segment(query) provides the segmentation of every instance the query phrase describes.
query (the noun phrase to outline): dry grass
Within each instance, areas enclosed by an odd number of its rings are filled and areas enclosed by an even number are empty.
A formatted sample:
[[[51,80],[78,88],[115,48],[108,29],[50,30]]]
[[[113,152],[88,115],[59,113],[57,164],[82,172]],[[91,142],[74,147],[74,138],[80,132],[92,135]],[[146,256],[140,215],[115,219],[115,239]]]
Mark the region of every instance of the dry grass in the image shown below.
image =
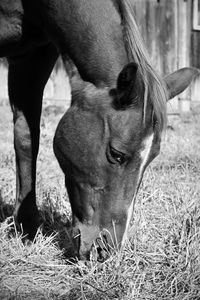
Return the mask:
[[[156,299],[196,300],[200,299],[200,162],[200,118],[198,114],[192,114],[181,121],[177,118],[170,119],[169,124],[172,126],[168,129],[162,145],[162,154],[151,164],[146,173],[139,194],[129,234],[129,238],[123,250],[118,252],[114,252],[106,262],[99,264],[94,258],[86,264],[82,262],[68,262],[61,247],[66,246],[70,254],[70,240],[67,234],[70,217],[70,208],[64,186],[63,177],[52,151],[52,137],[60,115],[55,115],[52,110],[49,116],[43,115],[42,124],[42,138],[38,163],[37,186],[37,198],[47,235],[44,235],[39,231],[33,243],[23,244],[20,236],[16,231],[12,218],[8,218],[0,225],[0,299],[97,299],[150,300]],[[8,107],[0,107],[0,199],[1,203],[0,212],[1,220],[11,214],[15,195],[15,179],[14,156],[12,142],[12,131],[11,114]]]

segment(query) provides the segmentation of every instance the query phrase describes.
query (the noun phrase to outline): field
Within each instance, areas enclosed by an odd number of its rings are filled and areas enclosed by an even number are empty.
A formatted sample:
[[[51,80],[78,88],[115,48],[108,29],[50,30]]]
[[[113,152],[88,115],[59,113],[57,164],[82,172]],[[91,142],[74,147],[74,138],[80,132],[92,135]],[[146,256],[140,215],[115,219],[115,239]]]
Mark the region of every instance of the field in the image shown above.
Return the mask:
[[[135,209],[129,232],[129,237],[124,248],[120,252],[113,248],[113,253],[108,260],[100,264],[93,258],[89,263],[77,262],[69,262],[68,258],[70,254],[70,239],[68,235],[68,227],[71,213],[64,184],[64,179],[52,151],[52,139],[57,122],[61,116],[62,110],[51,106],[44,106],[41,127],[41,141],[37,169],[37,199],[44,225],[46,235],[39,231],[33,243],[22,243],[21,236],[17,233],[11,216],[15,197],[15,163],[13,147],[12,116],[9,107],[3,103],[0,108],[0,217],[2,222],[0,226],[0,299],[76,299],[91,300],[120,299],[127,300],[131,299],[140,300],[154,299],[199,300],[200,296],[200,115],[196,109],[189,115],[182,118],[174,117],[169,117],[168,128],[163,138],[161,154],[147,169],[138,195]]]

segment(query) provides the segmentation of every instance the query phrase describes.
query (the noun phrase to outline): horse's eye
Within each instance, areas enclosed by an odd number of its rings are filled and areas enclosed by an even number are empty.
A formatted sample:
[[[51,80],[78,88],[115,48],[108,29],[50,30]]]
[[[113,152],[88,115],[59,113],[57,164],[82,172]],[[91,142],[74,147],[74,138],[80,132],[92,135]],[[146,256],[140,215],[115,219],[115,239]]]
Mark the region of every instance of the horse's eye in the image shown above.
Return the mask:
[[[117,150],[111,146],[110,147],[110,153],[111,159],[108,160],[112,163],[116,163],[116,162],[121,165],[122,164],[126,161],[126,155],[123,153]]]

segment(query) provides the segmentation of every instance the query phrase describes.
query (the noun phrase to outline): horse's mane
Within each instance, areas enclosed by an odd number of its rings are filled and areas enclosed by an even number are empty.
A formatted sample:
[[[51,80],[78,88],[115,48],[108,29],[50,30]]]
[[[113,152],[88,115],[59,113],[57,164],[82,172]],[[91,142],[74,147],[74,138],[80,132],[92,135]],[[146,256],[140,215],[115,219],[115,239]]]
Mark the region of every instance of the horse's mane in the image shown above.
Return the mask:
[[[148,97],[149,97],[153,107],[156,118],[159,124],[161,130],[165,128],[166,122],[166,112],[167,92],[165,83],[160,76],[159,76],[150,63],[150,59],[140,33],[134,17],[133,5],[130,0],[119,0],[119,7],[123,23],[124,29],[124,33],[125,43],[130,62],[131,61],[135,61],[138,65],[138,69],[142,78],[144,85],[144,121],[145,117]]]

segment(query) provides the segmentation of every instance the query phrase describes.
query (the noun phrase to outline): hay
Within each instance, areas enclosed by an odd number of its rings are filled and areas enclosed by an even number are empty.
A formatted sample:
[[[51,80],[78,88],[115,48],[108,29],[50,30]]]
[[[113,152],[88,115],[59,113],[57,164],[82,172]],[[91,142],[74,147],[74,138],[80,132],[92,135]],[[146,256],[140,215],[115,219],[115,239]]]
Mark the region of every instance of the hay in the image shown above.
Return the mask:
[[[103,300],[107,299],[140,300],[200,300],[200,185],[200,139],[199,134],[200,120],[198,115],[191,115],[188,123],[177,120],[170,121],[171,128],[175,130],[168,130],[162,144],[162,153],[148,169],[145,175],[137,200],[136,210],[134,214],[129,232],[129,238],[124,248],[120,251],[114,252],[106,262],[99,264],[94,257],[86,264],[82,262],[70,262],[66,257],[66,252],[63,247],[70,249],[70,240],[67,234],[68,227],[70,220],[70,208],[67,198],[62,175],[50,149],[55,125],[57,120],[55,116],[43,120],[42,135],[42,142],[38,165],[37,188],[37,199],[46,228],[46,236],[39,230],[33,243],[23,243],[22,238],[17,232],[12,218],[4,220],[0,227],[0,299],[72,299]],[[0,151],[0,173],[1,195],[0,211],[5,218],[8,211],[4,208],[8,205],[13,206],[15,186],[14,181],[14,165],[14,155],[12,151],[12,138],[7,143],[7,152]]]

